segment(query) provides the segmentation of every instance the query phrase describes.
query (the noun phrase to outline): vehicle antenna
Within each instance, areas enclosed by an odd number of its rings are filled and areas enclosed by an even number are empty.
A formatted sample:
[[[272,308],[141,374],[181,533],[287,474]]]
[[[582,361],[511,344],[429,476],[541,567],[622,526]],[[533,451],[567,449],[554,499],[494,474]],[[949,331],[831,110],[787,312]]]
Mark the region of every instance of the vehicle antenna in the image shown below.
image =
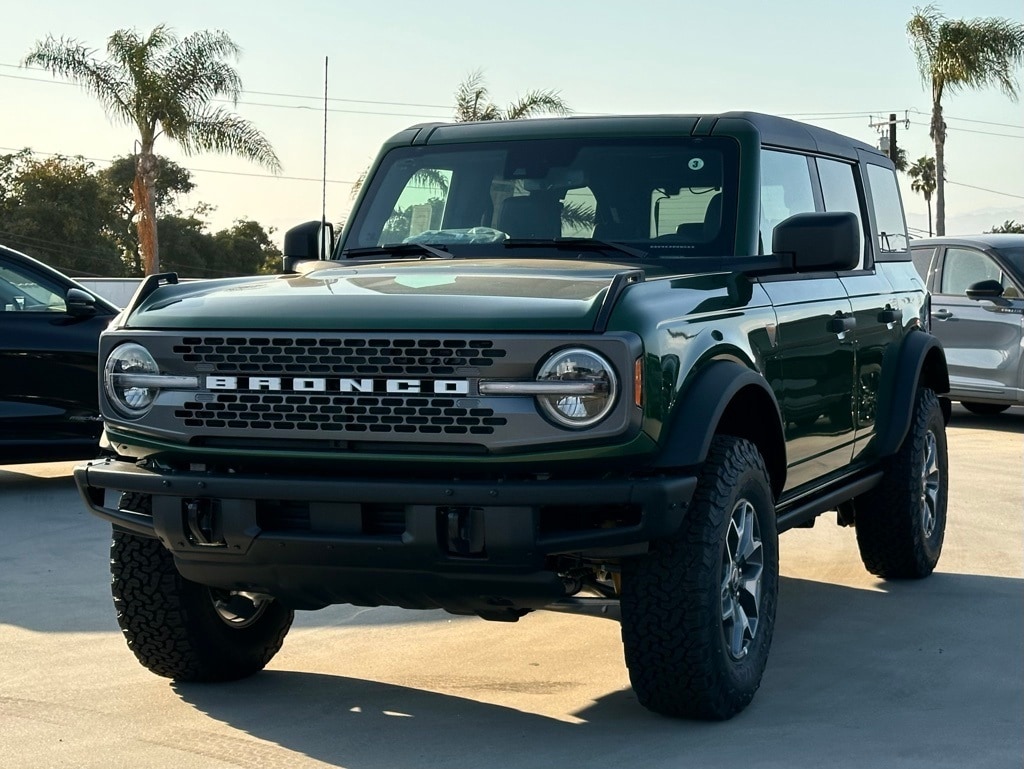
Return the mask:
[[[320,258],[329,257],[326,240],[327,236],[326,203],[327,191],[327,159],[328,125],[328,57],[325,55],[324,70],[324,125],[323,148],[323,175],[322,198],[321,239]]]

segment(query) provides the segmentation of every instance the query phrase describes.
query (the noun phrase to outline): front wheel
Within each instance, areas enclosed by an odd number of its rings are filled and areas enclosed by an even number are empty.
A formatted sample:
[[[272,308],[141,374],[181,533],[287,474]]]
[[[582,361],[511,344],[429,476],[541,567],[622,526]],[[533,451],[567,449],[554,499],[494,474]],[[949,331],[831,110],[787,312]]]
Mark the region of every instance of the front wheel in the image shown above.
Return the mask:
[[[778,545],[773,497],[763,459],[753,443],[732,436],[715,437],[681,530],[674,536],[655,542],[647,555],[623,561],[621,611],[624,651],[632,685],[641,704],[653,711],[670,716],[717,720],[730,718],[749,704],[761,682],[773,634],[778,586]]]
[[[111,547],[112,592],[118,621],[129,647],[143,666],[158,675],[181,681],[223,681],[244,678],[263,669],[280,648],[293,620],[293,612],[271,598],[250,593],[214,589],[185,579],[178,573],[171,554],[158,540],[115,530]]]
[[[945,425],[939,400],[931,389],[919,388],[909,430],[898,452],[888,459],[880,485],[855,499],[855,528],[862,561],[869,572],[883,578],[921,578],[930,574],[937,564],[943,544],[947,509],[948,471]]]

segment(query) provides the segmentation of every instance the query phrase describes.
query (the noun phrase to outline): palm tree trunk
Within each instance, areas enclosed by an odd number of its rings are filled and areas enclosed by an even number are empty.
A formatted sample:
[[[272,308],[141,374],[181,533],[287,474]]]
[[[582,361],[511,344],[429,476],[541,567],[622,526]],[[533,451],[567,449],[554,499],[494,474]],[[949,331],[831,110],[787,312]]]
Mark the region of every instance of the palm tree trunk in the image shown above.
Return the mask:
[[[160,272],[159,254],[156,221],[154,188],[158,169],[158,160],[152,152],[152,146],[143,145],[142,150],[136,158],[136,173],[133,185],[133,195],[137,217],[136,224],[139,240],[139,246],[142,256],[145,276]]]
[[[928,233],[929,237],[932,237],[933,232],[932,213],[932,209],[930,196],[926,197],[926,201],[928,212]]]
[[[946,136],[946,129],[942,114],[942,107],[940,102],[936,101],[933,106],[933,111],[930,132],[935,144],[936,182],[935,235],[940,236],[945,235],[945,209],[944,178],[945,174],[944,163],[944,144]]]

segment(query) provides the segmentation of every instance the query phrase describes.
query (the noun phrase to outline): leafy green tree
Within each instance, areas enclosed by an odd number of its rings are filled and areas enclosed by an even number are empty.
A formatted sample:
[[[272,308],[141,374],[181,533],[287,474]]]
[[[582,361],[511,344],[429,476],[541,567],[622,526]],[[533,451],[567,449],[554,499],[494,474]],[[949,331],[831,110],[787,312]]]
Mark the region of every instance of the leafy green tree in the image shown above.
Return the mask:
[[[924,85],[931,88],[932,108],[930,134],[935,146],[936,178],[936,235],[945,235],[945,194],[944,190],[946,125],[943,119],[943,96],[965,89],[978,89],[994,85],[1015,101],[1017,97],[1017,83],[1014,70],[1024,59],[1024,24],[999,17],[966,20],[948,19],[932,4],[914,9],[914,14],[907,25],[907,31]]]
[[[995,233],[1017,233],[1024,234],[1024,223],[1019,223],[1015,220],[1006,220],[1002,225],[998,225],[986,232]]]
[[[213,236],[206,231],[206,222],[193,214],[183,215],[172,214],[160,218],[158,222],[159,236],[163,252],[163,270],[177,273],[180,277],[203,278],[223,277],[216,263],[218,261]]]
[[[935,157],[922,156],[909,167],[907,173],[911,180],[911,190],[923,195],[928,209],[928,228],[929,238],[932,234],[932,212],[931,201],[932,195],[936,188],[936,176]]]
[[[28,149],[15,154],[0,156],[0,241],[61,270],[78,275],[120,276],[126,273],[113,232],[118,225],[112,196],[94,173],[94,164],[81,158],[57,156],[38,160]]]
[[[273,274],[279,271],[281,252],[271,241],[270,234],[260,224],[251,220],[239,220],[231,227],[212,234],[206,232],[206,223],[193,213],[187,216],[169,215],[159,220],[161,242],[165,244],[165,268],[178,273],[180,277],[199,278],[214,278],[256,274]]]
[[[99,100],[112,120],[133,126],[138,132],[133,197],[139,241],[147,275],[160,270],[155,191],[160,164],[153,145],[162,134],[175,143],[188,155],[208,151],[236,154],[278,172],[282,166],[267,139],[252,124],[225,108],[212,106],[213,100],[226,97],[236,104],[241,91],[241,79],[229,60],[237,59],[240,49],[224,31],[200,31],[179,39],[166,25],[158,25],[145,37],[130,29],[116,30],[107,40],[107,59],[97,59],[93,51],[74,39],[48,37],[35,45],[22,62],[27,66],[38,66],[78,84]]]
[[[218,263],[223,271],[238,274],[277,274],[280,270],[282,253],[270,239],[273,231],[266,231],[258,222],[251,220],[237,220],[231,228],[220,231],[213,236],[218,255]]]
[[[109,167],[98,171],[99,178],[108,189],[115,203],[119,221],[115,228],[114,235],[121,249],[131,275],[143,275],[144,269],[137,229],[134,222],[135,206],[133,190],[137,161],[136,156],[122,156],[114,159]],[[159,172],[153,186],[155,216],[158,222],[166,216],[180,216],[181,212],[177,206],[177,196],[192,192],[195,186],[187,169],[164,157],[158,157]]]

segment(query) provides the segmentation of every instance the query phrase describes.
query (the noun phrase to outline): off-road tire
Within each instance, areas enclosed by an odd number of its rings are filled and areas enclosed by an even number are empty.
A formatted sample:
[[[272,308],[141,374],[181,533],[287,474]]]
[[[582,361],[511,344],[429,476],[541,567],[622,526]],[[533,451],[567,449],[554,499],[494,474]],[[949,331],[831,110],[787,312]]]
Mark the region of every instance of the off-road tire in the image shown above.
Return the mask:
[[[172,555],[158,540],[115,529],[111,547],[112,593],[119,623],[128,645],[142,665],[158,675],[181,681],[223,681],[244,678],[262,670],[280,648],[293,620],[293,611],[272,600],[250,622],[238,627],[233,626],[216,611],[213,598],[217,593],[206,586],[184,579],[175,567]]]
[[[961,401],[961,405],[970,412],[977,415],[997,415],[1009,409],[1009,405],[979,402]]]
[[[886,579],[924,578],[933,571],[941,554],[947,511],[948,471],[945,425],[939,400],[932,390],[919,387],[909,430],[899,450],[885,462],[883,479],[878,486],[855,499],[855,528],[861,557],[868,572]]]
[[[623,561],[621,609],[624,652],[632,686],[642,706],[668,716],[712,720],[729,719],[749,704],[760,684],[772,640],[778,589],[778,542],[773,498],[764,460],[752,442],[728,436],[715,437],[681,530],[674,536],[653,543],[648,554]],[[736,641],[730,630],[742,624],[725,618],[731,570],[736,550],[732,540],[734,516],[743,509],[756,524],[752,530],[760,540],[759,555],[746,562],[745,569],[760,559],[760,579],[756,609],[756,628],[738,658],[730,649]]]

